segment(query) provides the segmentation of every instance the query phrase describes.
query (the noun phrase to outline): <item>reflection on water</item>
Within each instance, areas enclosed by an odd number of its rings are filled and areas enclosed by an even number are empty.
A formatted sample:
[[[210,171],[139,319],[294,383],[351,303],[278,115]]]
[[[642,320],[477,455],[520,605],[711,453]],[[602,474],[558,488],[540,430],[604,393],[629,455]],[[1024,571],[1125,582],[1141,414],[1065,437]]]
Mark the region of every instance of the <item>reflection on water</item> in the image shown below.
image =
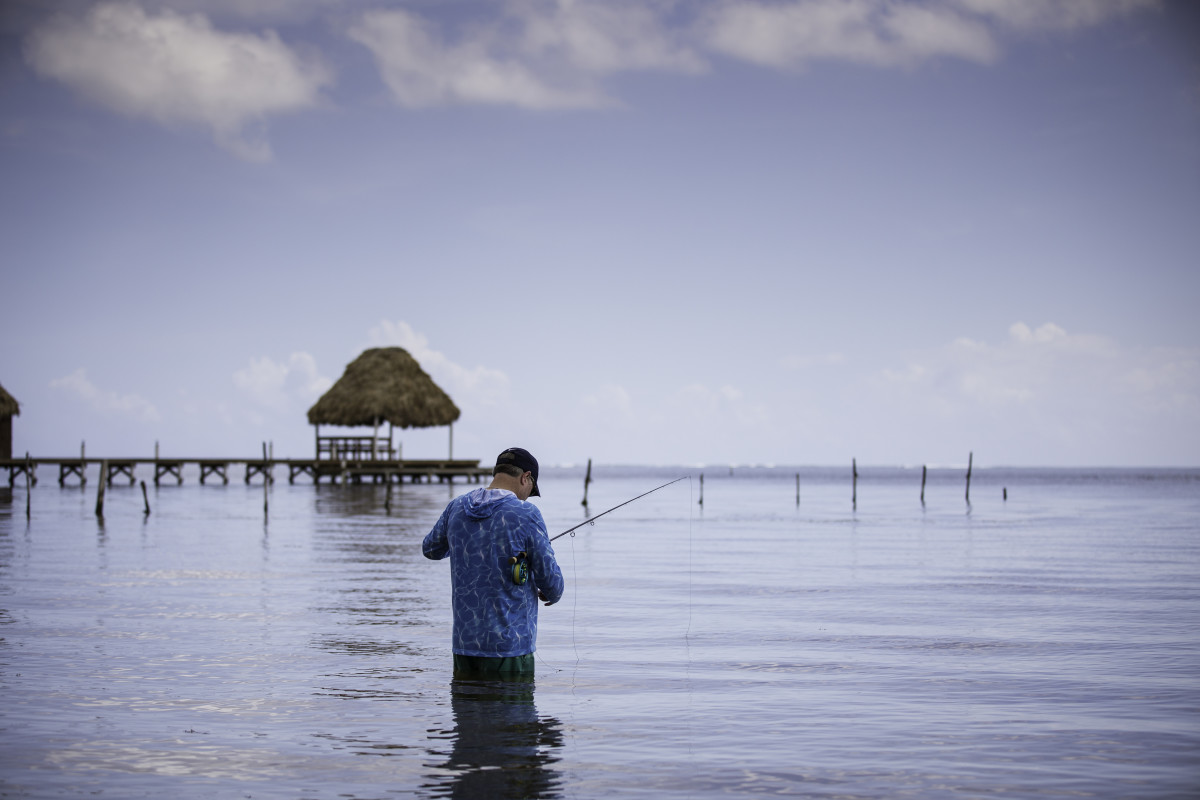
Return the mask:
[[[555,768],[563,742],[560,721],[552,717],[539,717],[534,700],[534,684],[532,675],[498,680],[477,680],[455,679],[451,685],[453,728],[449,730],[431,730],[430,735],[435,742],[428,752],[438,760],[430,765],[434,770],[422,788],[432,797],[473,798],[551,798],[560,796],[561,777]],[[450,748],[438,745],[447,741]]]

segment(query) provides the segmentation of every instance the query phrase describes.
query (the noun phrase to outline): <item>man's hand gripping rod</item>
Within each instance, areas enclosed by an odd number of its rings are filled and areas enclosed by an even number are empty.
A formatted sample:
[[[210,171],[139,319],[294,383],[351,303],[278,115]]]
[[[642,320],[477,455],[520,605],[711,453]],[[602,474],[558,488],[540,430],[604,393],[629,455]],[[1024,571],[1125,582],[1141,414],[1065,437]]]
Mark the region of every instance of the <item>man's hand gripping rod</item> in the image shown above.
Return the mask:
[[[652,493],[682,480],[689,476],[684,476],[657,487],[598,514],[550,538],[551,542],[565,535],[574,531],[583,526],[593,522],[600,517],[605,515],[623,506],[633,502]]]

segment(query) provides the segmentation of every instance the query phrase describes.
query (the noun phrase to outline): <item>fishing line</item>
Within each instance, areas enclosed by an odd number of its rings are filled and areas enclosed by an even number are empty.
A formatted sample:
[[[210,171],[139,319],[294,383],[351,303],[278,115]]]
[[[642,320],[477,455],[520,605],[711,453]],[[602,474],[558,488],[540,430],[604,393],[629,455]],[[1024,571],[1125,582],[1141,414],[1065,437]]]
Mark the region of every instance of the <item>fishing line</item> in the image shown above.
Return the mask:
[[[666,487],[685,479],[689,480],[689,556],[688,560],[689,586],[688,597],[689,601],[688,624],[685,640],[690,633],[691,625],[692,560],[691,525],[691,474],[674,479],[625,501],[579,523],[549,538],[550,543],[568,534],[575,540],[575,531],[586,525],[594,526],[595,520],[624,506]],[[581,660],[579,655],[576,632],[578,601],[578,573],[575,557],[574,540],[571,544],[572,562],[572,589],[573,601],[571,631],[573,648],[576,658],[575,670],[578,670]],[[556,671],[561,671],[541,659],[543,663]]]
[[[693,733],[694,712],[693,703],[693,683],[691,673],[692,663],[690,649],[690,640],[692,620],[693,601],[692,597],[693,583],[693,523],[692,482],[689,474],[689,535],[688,558],[688,616],[687,629],[685,633],[685,650],[686,656],[685,679],[687,690],[687,738],[689,755],[694,759],[695,755]]]
[[[689,475],[689,535],[688,558],[688,615],[687,628],[685,632],[685,643],[690,644],[690,637],[692,621],[692,601],[693,579],[693,541],[692,482],[691,475]],[[690,669],[690,646],[688,652],[688,661]]]
[[[573,595],[572,624],[571,628],[573,648],[576,656],[576,663],[575,668],[577,673],[580,663],[576,637],[576,622],[578,599],[578,589],[577,568],[575,559],[574,542],[574,537],[572,537],[571,547],[572,549],[572,573]]]

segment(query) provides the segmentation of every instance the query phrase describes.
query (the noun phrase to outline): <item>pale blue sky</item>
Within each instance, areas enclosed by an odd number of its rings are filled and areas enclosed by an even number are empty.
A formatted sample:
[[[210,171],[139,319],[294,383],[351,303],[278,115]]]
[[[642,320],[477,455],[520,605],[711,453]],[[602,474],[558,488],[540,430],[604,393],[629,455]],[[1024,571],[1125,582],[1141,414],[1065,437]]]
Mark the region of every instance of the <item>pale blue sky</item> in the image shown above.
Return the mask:
[[[972,449],[981,465],[1195,465],[1200,463],[1200,58],[1200,17],[1191,4],[1129,0],[842,0],[389,2],[385,0],[5,3],[0,86],[0,239],[4,244],[1,384],[22,403],[13,447],[39,455],[112,454],[230,455],[251,455],[268,439],[280,457],[312,454],[305,411],[364,347],[405,345],[462,408],[454,455],[488,460],[508,444],[524,444],[547,462],[657,463],[960,464]],[[406,455],[444,455],[445,430],[404,433]]]

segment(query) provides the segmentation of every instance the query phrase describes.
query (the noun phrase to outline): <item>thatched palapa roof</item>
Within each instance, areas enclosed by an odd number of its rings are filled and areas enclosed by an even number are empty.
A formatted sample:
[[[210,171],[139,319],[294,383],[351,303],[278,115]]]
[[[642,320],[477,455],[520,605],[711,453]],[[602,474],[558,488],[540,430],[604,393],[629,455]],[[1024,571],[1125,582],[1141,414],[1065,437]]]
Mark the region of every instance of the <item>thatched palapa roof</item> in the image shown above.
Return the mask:
[[[0,417],[9,417],[19,415],[19,404],[0,384]]]
[[[446,393],[436,385],[407,351],[398,347],[368,349],[347,366],[343,376],[308,410],[309,424],[327,424],[345,426],[372,426],[385,421],[399,428],[444,426],[453,423],[460,415],[460,411]]]

